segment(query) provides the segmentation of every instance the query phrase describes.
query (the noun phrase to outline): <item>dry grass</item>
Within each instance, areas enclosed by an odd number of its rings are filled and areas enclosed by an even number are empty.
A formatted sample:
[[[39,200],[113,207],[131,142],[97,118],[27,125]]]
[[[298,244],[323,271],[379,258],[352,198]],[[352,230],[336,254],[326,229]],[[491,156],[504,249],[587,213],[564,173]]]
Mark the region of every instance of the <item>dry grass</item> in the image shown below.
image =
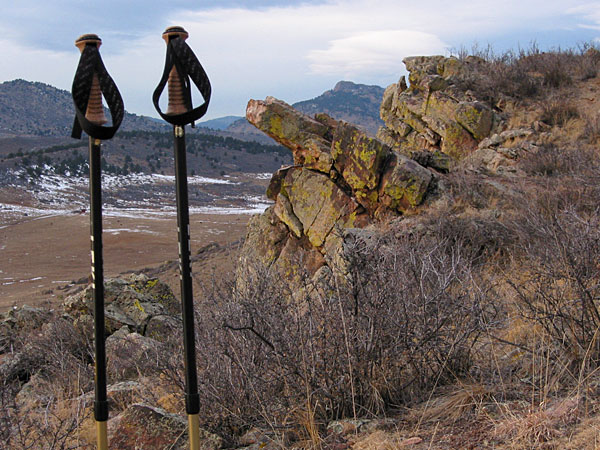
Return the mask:
[[[542,405],[522,411],[508,410],[505,418],[496,424],[494,431],[495,435],[505,441],[509,442],[508,448],[516,449],[560,448],[555,441],[569,433],[568,427],[578,422],[580,411],[580,400],[575,397],[558,401],[549,406]]]
[[[395,450],[403,448],[417,448],[414,446],[422,443],[423,439],[417,436],[409,437],[403,436],[397,433],[391,433],[383,431],[377,431],[373,433],[362,437],[354,442],[352,446],[352,450]]]

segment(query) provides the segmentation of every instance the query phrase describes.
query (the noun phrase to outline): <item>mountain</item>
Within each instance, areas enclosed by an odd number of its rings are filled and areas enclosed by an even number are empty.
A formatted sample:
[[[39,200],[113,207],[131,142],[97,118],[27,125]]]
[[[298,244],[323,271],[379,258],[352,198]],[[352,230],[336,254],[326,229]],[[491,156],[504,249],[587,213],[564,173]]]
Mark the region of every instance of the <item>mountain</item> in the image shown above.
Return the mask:
[[[384,90],[381,86],[358,84],[348,81],[339,81],[334,88],[313,99],[299,102],[292,105],[297,110],[311,116],[316,113],[323,112],[338,120],[344,120],[359,126],[374,135],[383,124],[379,114],[380,105],[383,97]]]
[[[228,128],[231,124],[244,118],[240,116],[225,116],[201,122],[196,124],[197,127],[202,128],[207,128],[215,130],[224,130]]]
[[[75,115],[73,101],[70,92],[39,82],[32,82],[21,79],[0,83],[0,135],[10,135],[59,136],[69,136]],[[167,125],[155,119],[126,112],[123,122],[120,129],[124,131],[140,130],[145,131],[168,131]]]
[[[295,103],[291,105],[297,110],[311,116],[317,113],[325,113],[338,120],[343,120],[355,124],[371,135],[375,135],[380,127],[384,125],[380,117],[379,109],[383,96],[384,90],[381,86],[358,84],[348,81],[340,81],[331,89],[312,99]],[[242,134],[257,134],[257,130],[244,119],[240,119],[229,126],[226,130]]]
[[[0,84],[0,171],[16,172],[19,168],[24,168],[30,178],[48,173],[59,174],[86,174],[87,148],[87,139],[75,140],[70,137],[74,116],[74,108],[71,93],[46,84],[19,79]],[[189,170],[194,173],[213,176],[225,173],[274,171],[283,163],[291,161],[289,154],[265,136],[251,141],[238,139],[235,133],[219,130],[238,118],[228,117],[206,122],[194,129],[190,128],[188,136]],[[114,138],[103,143],[104,169],[109,173],[125,174],[131,172],[161,173],[172,174],[173,162],[170,156],[172,149],[172,139],[169,126],[161,120],[126,112],[122,125]]]

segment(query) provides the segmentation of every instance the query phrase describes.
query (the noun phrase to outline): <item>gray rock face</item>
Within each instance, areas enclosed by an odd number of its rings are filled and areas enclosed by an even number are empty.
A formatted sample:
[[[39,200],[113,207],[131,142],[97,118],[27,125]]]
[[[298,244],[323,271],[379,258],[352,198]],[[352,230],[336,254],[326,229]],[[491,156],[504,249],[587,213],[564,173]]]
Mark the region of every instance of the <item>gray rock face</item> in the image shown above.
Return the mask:
[[[105,313],[107,334],[111,334],[124,325],[128,326],[131,330],[145,335],[146,328],[155,316],[177,316],[180,310],[179,303],[168,286],[156,279],[151,279],[142,274],[137,274],[122,278],[106,279],[105,284]],[[63,304],[65,311],[75,317],[86,315],[93,315],[92,285],[82,291],[66,299]]]
[[[25,334],[42,326],[51,316],[51,311],[41,308],[37,308],[26,305],[11,309],[0,316],[0,354],[9,351],[15,339],[21,334]]]

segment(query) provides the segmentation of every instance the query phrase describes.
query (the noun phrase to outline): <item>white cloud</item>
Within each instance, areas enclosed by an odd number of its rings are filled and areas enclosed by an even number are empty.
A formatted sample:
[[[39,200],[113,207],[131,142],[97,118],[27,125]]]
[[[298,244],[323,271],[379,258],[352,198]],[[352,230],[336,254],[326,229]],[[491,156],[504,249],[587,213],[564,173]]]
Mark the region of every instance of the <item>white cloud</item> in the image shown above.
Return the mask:
[[[32,81],[41,81],[63,89],[70,89],[79,56],[78,50],[73,46],[73,51],[72,53],[43,50],[27,47],[13,41],[2,39],[0,42],[0,53],[5,62],[2,66],[0,74],[0,80],[9,80],[20,78]],[[70,79],[66,76],[66,68],[72,68],[72,74]]]
[[[379,77],[392,75],[396,77],[405,69],[401,59],[409,55],[425,55],[445,53],[448,46],[438,37],[430,33],[408,30],[384,30],[358,33],[345,38],[331,40],[328,50],[313,50],[308,53],[311,71],[316,74],[334,75],[349,78],[363,78],[367,76]]]
[[[205,67],[213,86],[213,97],[208,117],[242,113],[248,99],[273,95],[289,102],[311,98],[330,88],[341,78],[364,83],[385,85],[395,81],[404,70],[401,60],[408,55],[442,53],[449,47],[471,46],[475,40],[484,45],[503,39],[503,45],[517,45],[535,39],[537,31],[552,34],[559,31],[574,30],[585,33],[578,25],[595,26],[600,24],[600,3],[587,0],[505,0],[482,0],[475,2],[464,0],[423,0],[419,2],[402,2],[395,0],[329,0],[319,4],[295,2],[292,6],[264,6],[257,9],[246,6],[257,2],[218,2],[219,6],[237,4],[245,7],[201,9],[189,5],[202,3],[179,1],[171,14],[165,14],[166,8],[154,11],[152,0],[133,16],[127,8],[117,6],[116,0],[110,6],[115,11],[103,13],[105,6],[98,8],[96,24],[101,28],[84,31],[98,32],[104,41],[102,52],[107,67],[122,92],[127,109],[138,113],[156,115],[151,103],[151,94],[162,73],[165,49],[161,34],[167,25],[176,24],[184,26],[190,33],[189,43]],[[19,10],[10,16],[0,17],[0,30],[4,38],[0,42],[0,52],[7,63],[0,68],[0,81],[19,77],[45,82],[69,89],[78,59],[78,50],[61,52],[40,50],[25,46],[24,41],[12,33],[6,22],[24,14]],[[52,36],[62,31],[72,37],[61,37],[60,42],[69,41],[63,48],[70,48],[82,21],[70,17],[59,20],[64,11],[46,8],[48,18],[23,19],[14,26],[32,27],[21,31],[26,34],[35,31]],[[574,37],[572,42],[565,42],[564,46],[573,45],[582,40]],[[40,0],[32,0],[28,5],[35,9]],[[264,5],[274,4],[267,0],[258,2]],[[90,11],[81,7],[80,15]]]
[[[577,16],[583,21],[577,25],[582,28],[597,30],[600,30],[600,2],[595,2],[593,3],[588,3],[567,9],[567,13],[571,15]]]

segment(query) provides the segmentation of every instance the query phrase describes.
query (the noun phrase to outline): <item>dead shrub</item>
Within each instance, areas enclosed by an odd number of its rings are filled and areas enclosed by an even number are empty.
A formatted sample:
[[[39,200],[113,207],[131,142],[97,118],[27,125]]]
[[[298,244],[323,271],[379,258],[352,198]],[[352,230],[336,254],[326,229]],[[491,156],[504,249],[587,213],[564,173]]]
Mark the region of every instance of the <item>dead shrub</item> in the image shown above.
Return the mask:
[[[465,90],[470,90],[479,98],[487,102],[494,108],[502,98],[521,100],[536,98],[545,98],[558,90],[569,86],[573,84],[574,79],[586,79],[596,75],[598,66],[600,60],[590,45],[583,45],[579,52],[572,49],[561,49],[541,51],[534,42],[528,49],[522,49],[515,51],[510,50],[499,54],[489,47],[483,49],[475,47],[469,52],[462,50],[455,55],[466,63],[472,62],[473,56],[483,63],[470,65],[473,69],[469,75],[458,82],[459,87]]]
[[[229,426],[232,433],[254,421],[269,424],[277,430],[287,426],[295,427],[302,439],[314,442],[314,431],[330,420],[344,417],[375,416],[397,405],[420,401],[436,385],[447,383],[470,370],[472,348],[483,329],[487,291],[474,271],[475,261],[458,242],[426,236],[399,236],[390,233],[374,238],[365,235],[345,236],[345,252],[350,258],[346,276],[332,277],[327,285],[316,286],[306,277],[303,291],[292,292],[277,274],[266,269],[251,268],[245,291],[214,292],[201,307],[198,341],[202,403],[206,409],[200,414],[217,427]],[[299,426],[295,411],[309,412],[311,427]]]
[[[579,210],[573,205],[562,210],[548,209],[544,206],[528,203],[528,208],[515,228],[521,243],[520,253],[525,257],[527,270],[521,280],[507,279],[517,296],[520,311],[526,319],[541,326],[547,335],[551,337],[550,347],[558,350],[552,351],[552,359],[566,356],[571,373],[575,374],[584,368],[594,370],[600,362],[600,341],[597,336],[600,326],[600,312],[597,301],[600,296],[600,211],[596,209],[591,211]]]
[[[597,114],[591,117],[586,115],[585,119],[585,125],[582,137],[585,141],[591,144],[597,144],[600,137],[600,114]]]
[[[566,173],[570,169],[569,152],[554,145],[546,145],[540,147],[537,151],[529,153],[519,162],[524,171],[529,174],[547,177]]]
[[[86,444],[78,438],[79,428],[89,411],[85,411],[85,400],[77,399],[82,393],[91,390],[93,381],[92,356],[92,348],[86,332],[78,328],[65,318],[54,318],[39,329],[24,337],[19,350],[2,365],[2,381],[0,387],[0,442],[8,448],[17,450],[38,448],[57,449],[86,448]],[[25,382],[29,381],[35,373],[38,381],[26,401],[17,402],[16,397]]]
[[[600,52],[597,47],[597,45],[586,43],[580,47],[580,52],[583,57],[579,59],[579,63],[577,67],[577,74],[579,79],[584,80],[594,78],[598,75],[598,71],[600,67]]]
[[[558,97],[552,97],[542,103],[540,120],[545,123],[551,126],[564,126],[569,121],[579,117],[579,113],[576,106]]]

